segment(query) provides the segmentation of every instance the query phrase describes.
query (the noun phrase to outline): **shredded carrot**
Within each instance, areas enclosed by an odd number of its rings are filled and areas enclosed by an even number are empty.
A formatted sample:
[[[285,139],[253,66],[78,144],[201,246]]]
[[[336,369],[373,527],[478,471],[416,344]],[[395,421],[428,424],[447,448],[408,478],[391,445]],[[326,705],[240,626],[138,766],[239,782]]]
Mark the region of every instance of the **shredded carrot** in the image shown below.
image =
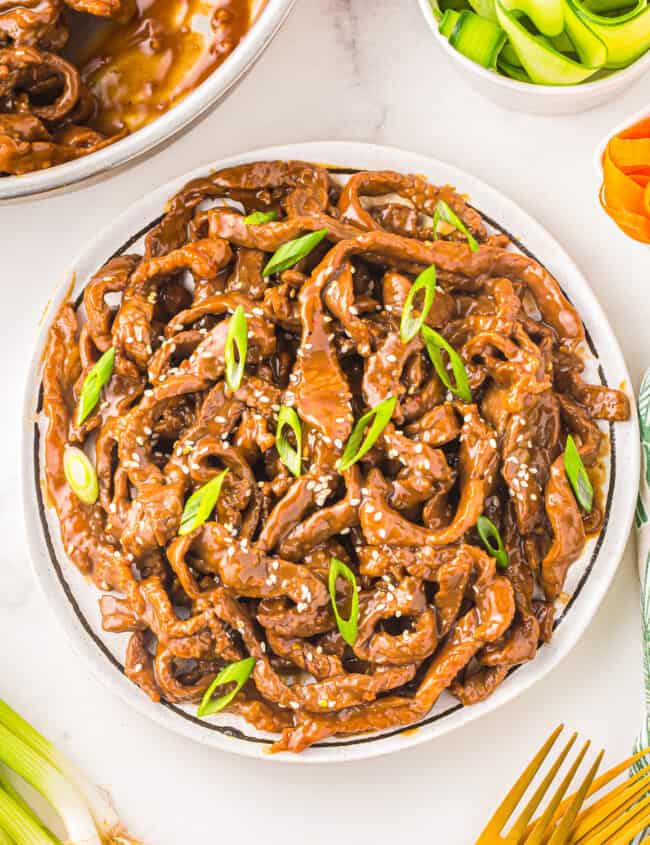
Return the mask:
[[[641,242],[650,243],[650,118],[646,118],[610,139],[603,155],[603,183],[600,194],[601,205],[606,212],[629,237]]]

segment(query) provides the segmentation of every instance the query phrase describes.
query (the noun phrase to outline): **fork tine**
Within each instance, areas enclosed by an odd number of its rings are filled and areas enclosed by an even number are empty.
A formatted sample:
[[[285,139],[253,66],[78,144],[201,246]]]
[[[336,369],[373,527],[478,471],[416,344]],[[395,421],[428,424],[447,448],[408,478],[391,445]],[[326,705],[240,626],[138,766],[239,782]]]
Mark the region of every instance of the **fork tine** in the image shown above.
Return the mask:
[[[574,733],[562,751],[544,779],[512,827],[510,834],[514,842],[519,842],[524,835],[530,819],[542,800],[575,742],[578,734]],[[552,798],[549,807],[542,817],[540,823],[535,828],[535,832],[539,829],[542,833],[547,829],[550,819],[569,786],[572,779],[588,746],[588,743],[579,756],[576,762]],[[526,840],[527,845],[539,845],[542,839],[531,838],[530,843]]]
[[[606,785],[615,779],[641,758],[650,754],[650,746],[640,751],[626,760],[610,769],[595,779],[586,796],[589,797],[599,791]],[[563,815],[575,795],[571,794],[560,804],[552,821],[556,821]],[[529,834],[538,820],[533,820],[528,830]],[[597,806],[598,801],[589,807],[586,812]],[[599,801],[607,800],[607,795]]]
[[[589,833],[598,829],[605,823],[607,819],[615,813],[620,813],[636,801],[638,797],[650,789],[650,780],[647,776],[650,771],[650,766],[647,766],[633,777],[626,781],[582,812],[577,818],[572,831],[574,843],[578,841]]]
[[[625,845],[650,822],[650,793],[626,811],[609,822],[609,824],[594,834],[588,834],[580,840],[580,845],[621,845]]]
[[[550,830],[552,830],[551,821],[555,813],[557,808],[574,778],[576,772],[582,761],[589,746],[589,742],[587,742],[554,794],[545,811],[532,827],[522,845],[540,845],[546,838]]]
[[[604,755],[604,750],[601,751],[575,795],[562,819],[555,829],[553,834],[549,840],[548,845],[566,845],[571,834],[571,828],[576,817],[587,795],[589,789],[593,782]]]
[[[637,836],[640,832],[650,824],[650,809],[646,809],[646,811],[635,818],[609,845],[629,845],[633,838]]]
[[[519,802],[565,726],[559,725],[541,748],[515,783],[500,805],[477,841],[475,845],[492,845],[494,838],[499,834]]]

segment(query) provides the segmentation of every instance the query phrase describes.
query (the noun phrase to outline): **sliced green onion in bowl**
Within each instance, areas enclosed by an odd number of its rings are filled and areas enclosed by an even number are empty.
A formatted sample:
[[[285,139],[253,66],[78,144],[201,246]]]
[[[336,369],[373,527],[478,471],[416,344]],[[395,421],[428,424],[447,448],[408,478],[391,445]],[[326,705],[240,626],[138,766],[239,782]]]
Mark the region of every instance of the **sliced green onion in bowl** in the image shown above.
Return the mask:
[[[568,434],[564,454],[564,463],[566,474],[573,490],[576,499],[578,503],[587,513],[591,513],[593,508],[594,490],[589,476],[584,465],[573,437]]]
[[[77,418],[77,425],[81,425],[92,412],[98,403],[102,387],[110,380],[114,366],[115,350],[112,346],[100,358],[87,374],[84,380],[79,398]]]
[[[438,228],[440,220],[443,220],[454,227],[458,231],[466,236],[470,249],[473,252],[479,249],[478,243],[458,216],[444,200],[438,200],[434,214],[433,223],[434,239],[438,238]]]
[[[278,216],[278,212],[275,210],[271,210],[267,212],[257,211],[246,216],[243,221],[245,225],[260,225],[275,220]]]
[[[328,586],[332,607],[339,631],[346,642],[352,647],[356,641],[358,629],[359,605],[359,600],[356,577],[347,565],[335,557],[331,557],[330,562],[328,581]],[[336,584],[338,577],[343,577],[349,582],[352,588],[352,595],[350,605],[350,613],[348,619],[344,619],[339,612],[336,599]]]
[[[472,401],[471,391],[465,365],[458,354],[442,335],[424,324],[421,330],[427,352],[438,375],[444,386],[467,404]],[[441,349],[447,353],[455,380],[455,384],[451,379],[448,371],[442,359]]]
[[[491,556],[495,558],[497,565],[502,569],[507,568],[509,561],[508,555],[499,531],[495,524],[487,516],[481,515],[477,521],[476,527],[482,542]]]
[[[224,348],[224,353],[226,380],[228,386],[233,393],[240,387],[245,368],[248,344],[248,324],[245,311],[242,305],[238,305],[230,319],[229,326]]]
[[[337,465],[338,471],[343,472],[363,457],[373,446],[390,420],[397,402],[397,397],[388,397],[362,416],[355,425],[349,437],[341,457]],[[364,438],[366,426],[368,430]]]
[[[77,497],[86,504],[91,505],[97,501],[99,493],[97,473],[92,463],[83,450],[77,447],[69,445],[65,447],[63,460],[64,472],[67,482]]]
[[[179,537],[188,534],[201,525],[205,523],[211,514],[218,500],[226,474],[229,469],[225,469],[195,491],[187,500],[184,507],[178,532]]]
[[[270,259],[264,268],[263,273],[265,277],[281,272],[292,267],[305,257],[325,238],[328,233],[328,229],[324,228],[306,234],[296,239],[290,241],[279,247]]]
[[[224,709],[235,697],[249,678],[257,660],[251,656],[230,664],[220,671],[207,689],[197,711],[199,717],[213,715]],[[211,698],[214,692],[219,686],[235,683],[234,689],[215,699]]]
[[[281,460],[296,478],[302,474],[302,430],[300,420],[296,411],[292,407],[281,405],[278,416],[275,445]],[[289,427],[294,433],[296,444],[295,449],[286,438],[285,426]]]
[[[403,343],[408,343],[417,334],[428,315],[433,303],[436,289],[436,265],[432,265],[418,275],[410,289],[405,301],[401,316],[400,329],[400,336]],[[424,288],[424,301],[418,317],[413,317],[413,305],[416,294]]]

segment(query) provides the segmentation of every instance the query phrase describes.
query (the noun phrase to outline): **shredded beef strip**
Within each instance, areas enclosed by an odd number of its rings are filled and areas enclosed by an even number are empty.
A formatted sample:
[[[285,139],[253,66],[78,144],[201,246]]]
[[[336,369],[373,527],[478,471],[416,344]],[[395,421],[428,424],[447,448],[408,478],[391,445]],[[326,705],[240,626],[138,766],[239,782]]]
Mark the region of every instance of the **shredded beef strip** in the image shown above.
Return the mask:
[[[299,752],[320,739],[417,724],[446,690],[468,706],[493,693],[512,667],[531,660],[552,634],[556,607],[569,571],[602,520],[598,496],[591,516],[580,511],[563,466],[566,436],[573,435],[589,472],[596,471],[608,438],[597,420],[628,420],[630,407],[623,392],[584,382],[584,326],[554,278],[540,265],[489,233],[481,217],[452,189],[393,172],[359,173],[342,185],[323,168],[304,162],[256,162],[193,181],[169,201],[164,217],[146,236],[145,251],[113,258],[88,280],[80,307],[64,303],[50,330],[43,369],[44,457],[49,500],[56,510],[66,553],[102,592],[100,607],[105,631],[128,634],[125,674],[155,701],[197,702],[223,666],[251,655],[255,670],[229,708],[259,729],[279,735],[272,750]],[[416,274],[433,263],[438,271],[438,290],[426,322],[444,335],[465,362],[473,399],[464,403],[443,386],[418,335],[406,344],[400,339],[400,316]],[[328,590],[330,558],[341,559],[357,577],[360,608],[356,641],[350,647],[339,633]],[[337,466],[356,419],[389,396],[397,399],[392,417],[367,455],[342,473]],[[69,443],[93,452],[101,492],[95,505],[82,504],[65,481],[62,454]],[[243,381],[234,393],[225,380],[225,346],[231,316],[240,305],[248,318],[248,350]],[[294,407],[303,431],[302,473],[295,478],[279,459],[275,437],[280,405]],[[177,533],[189,495],[227,468],[215,513],[188,535]],[[112,346],[115,366],[96,409],[81,426],[75,423],[81,387],[91,366]],[[292,238],[326,227],[328,238],[294,267],[265,278],[263,270],[272,252]],[[434,239],[430,222],[439,198],[449,203],[480,242],[474,253],[455,231]],[[501,570],[481,545],[475,525],[483,513],[498,526],[508,553],[509,565]],[[255,210],[275,210],[276,220],[247,226],[243,217]],[[350,587],[339,584],[339,601],[350,601]],[[67,108],[65,91],[53,107]]]

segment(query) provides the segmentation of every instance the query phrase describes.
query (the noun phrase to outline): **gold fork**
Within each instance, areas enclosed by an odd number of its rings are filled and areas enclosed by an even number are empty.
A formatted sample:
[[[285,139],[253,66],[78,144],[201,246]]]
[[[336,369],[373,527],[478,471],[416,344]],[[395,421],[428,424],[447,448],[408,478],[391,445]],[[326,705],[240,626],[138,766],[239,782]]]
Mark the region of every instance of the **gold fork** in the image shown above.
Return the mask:
[[[626,845],[650,823],[650,766],[645,768],[581,811],[582,806],[587,799],[626,771],[650,749],[645,749],[596,778],[604,752],[600,752],[576,792],[565,798],[568,789],[591,744],[586,742],[540,816],[531,821],[577,739],[577,734],[573,734],[528,802],[515,820],[507,835],[502,833],[550,752],[563,729],[560,725],[544,744],[503,801],[477,841],[475,845]]]

